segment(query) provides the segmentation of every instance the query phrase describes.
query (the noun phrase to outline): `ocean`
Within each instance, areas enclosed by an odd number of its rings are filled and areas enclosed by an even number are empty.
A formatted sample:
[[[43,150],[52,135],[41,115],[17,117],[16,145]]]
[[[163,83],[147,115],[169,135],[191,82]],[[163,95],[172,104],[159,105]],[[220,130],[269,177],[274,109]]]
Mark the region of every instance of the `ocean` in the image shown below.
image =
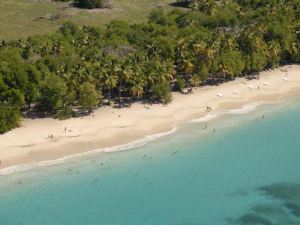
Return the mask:
[[[235,111],[209,121],[202,119],[180,126],[175,132],[143,145],[123,151],[108,153],[98,153],[71,159],[59,165],[37,167],[30,170],[0,177],[0,225],[232,225],[300,225],[300,99],[297,98],[283,104],[261,106],[254,112],[242,114]]]

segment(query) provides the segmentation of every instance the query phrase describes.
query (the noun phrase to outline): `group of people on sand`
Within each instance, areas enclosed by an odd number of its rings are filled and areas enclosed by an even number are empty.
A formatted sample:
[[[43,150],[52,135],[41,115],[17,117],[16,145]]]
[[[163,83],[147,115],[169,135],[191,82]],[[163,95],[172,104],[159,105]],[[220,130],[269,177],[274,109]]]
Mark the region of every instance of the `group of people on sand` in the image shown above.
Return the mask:
[[[51,133],[49,134],[48,135],[47,139],[53,139],[54,137],[55,136]],[[64,133],[68,133],[66,132],[68,131],[66,125],[64,128]],[[69,132],[72,132],[72,130],[69,130]]]
[[[144,108],[148,110],[151,109],[150,105],[144,105]]]
[[[213,109],[209,106],[207,106],[206,111],[207,112],[211,112],[212,110]]]

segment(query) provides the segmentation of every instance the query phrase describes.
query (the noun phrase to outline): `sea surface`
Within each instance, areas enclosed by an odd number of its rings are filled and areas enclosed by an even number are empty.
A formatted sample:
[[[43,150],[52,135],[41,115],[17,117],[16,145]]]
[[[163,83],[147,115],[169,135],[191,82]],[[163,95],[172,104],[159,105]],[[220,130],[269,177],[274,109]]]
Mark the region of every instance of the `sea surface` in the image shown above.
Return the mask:
[[[176,132],[148,144],[125,151],[110,153],[100,153],[72,159],[59,165],[35,168],[28,171],[0,177],[0,225],[232,225],[300,225],[300,99],[296,98],[284,104],[262,106],[254,112],[236,115],[238,110],[213,120],[187,124],[178,128]]]

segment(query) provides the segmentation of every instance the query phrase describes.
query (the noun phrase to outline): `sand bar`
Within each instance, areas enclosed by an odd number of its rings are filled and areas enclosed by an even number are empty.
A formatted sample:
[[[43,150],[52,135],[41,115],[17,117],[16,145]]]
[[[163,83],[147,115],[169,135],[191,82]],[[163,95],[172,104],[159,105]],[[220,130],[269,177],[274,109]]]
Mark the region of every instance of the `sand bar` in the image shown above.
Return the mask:
[[[92,115],[80,118],[74,118],[63,121],[52,119],[26,119],[22,122],[22,126],[0,136],[0,157],[1,163],[0,168],[11,167],[11,166],[58,159],[67,156],[78,154],[96,149],[110,147],[125,144],[152,134],[170,131],[174,127],[193,119],[203,117],[213,113],[221,113],[228,110],[240,108],[246,104],[264,101],[275,102],[290,96],[300,96],[300,65],[290,65],[273,70],[260,73],[260,79],[249,80],[242,78],[216,86],[207,86],[194,89],[192,94],[185,95],[178,93],[173,94],[174,101],[168,105],[163,105],[159,104],[150,106],[137,103],[127,108],[118,109],[110,107],[103,107],[95,111]],[[206,109],[208,105],[212,111]],[[47,138],[52,134],[54,138]]]

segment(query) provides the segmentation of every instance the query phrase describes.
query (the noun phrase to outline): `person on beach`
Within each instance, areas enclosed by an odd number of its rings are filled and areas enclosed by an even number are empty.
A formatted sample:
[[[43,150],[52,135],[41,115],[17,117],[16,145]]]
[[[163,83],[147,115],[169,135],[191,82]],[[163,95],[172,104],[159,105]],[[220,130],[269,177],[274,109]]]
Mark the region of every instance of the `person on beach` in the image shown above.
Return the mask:
[[[66,134],[67,131],[67,127],[65,125],[64,130]]]

